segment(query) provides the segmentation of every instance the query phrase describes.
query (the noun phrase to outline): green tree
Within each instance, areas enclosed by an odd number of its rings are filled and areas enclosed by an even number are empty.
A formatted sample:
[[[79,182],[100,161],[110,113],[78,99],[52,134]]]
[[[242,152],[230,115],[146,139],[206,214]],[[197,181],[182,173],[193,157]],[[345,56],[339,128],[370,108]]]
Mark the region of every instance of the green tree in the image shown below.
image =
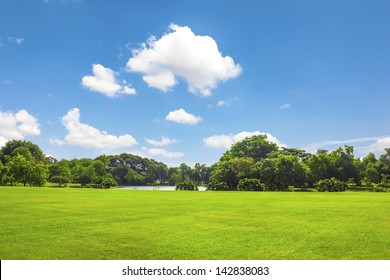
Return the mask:
[[[61,187],[65,186],[70,182],[71,178],[71,173],[70,169],[66,160],[62,160],[53,163],[49,165],[48,170],[49,176],[48,181],[54,183],[56,183]]]
[[[243,140],[238,142],[231,147],[231,149],[224,154],[221,159],[222,161],[231,159],[232,158],[251,158],[256,162],[264,158],[266,158],[269,153],[273,152],[278,150],[278,146],[274,143],[267,140],[267,136],[263,134],[264,135],[259,135],[248,137]]]
[[[36,161],[29,156],[26,157],[19,153],[16,153],[7,164],[7,169],[11,176],[10,177],[12,181],[11,183],[16,182],[21,182],[24,186],[29,185],[40,186],[44,185],[47,174],[47,170],[45,164]]]
[[[313,186],[315,182],[325,179],[330,178],[335,175],[335,167],[332,161],[332,159],[328,154],[326,150],[318,150],[316,154],[312,155],[307,159],[306,164],[309,168],[309,182],[311,186]]]
[[[288,186],[304,187],[307,180],[308,169],[304,163],[299,160],[298,156],[279,154],[278,157],[272,158],[267,158],[262,160],[255,164],[253,171],[254,177],[258,179],[265,184],[267,190],[288,190]]]
[[[231,160],[226,160],[220,161],[214,165],[213,171],[211,172],[210,177],[210,182],[214,182],[215,183],[219,182],[223,182],[227,185],[230,190],[235,190],[237,187],[239,180],[235,167],[235,159],[229,159]]]
[[[21,147],[24,147],[28,149],[31,155],[35,160],[37,162],[45,162],[45,156],[39,146],[29,141],[21,140],[11,140],[6,143],[0,150],[0,159],[3,163],[4,165],[7,161],[7,155],[9,160],[14,152],[14,156],[15,155],[14,150],[15,150]],[[20,149],[19,152],[17,153],[20,153]]]

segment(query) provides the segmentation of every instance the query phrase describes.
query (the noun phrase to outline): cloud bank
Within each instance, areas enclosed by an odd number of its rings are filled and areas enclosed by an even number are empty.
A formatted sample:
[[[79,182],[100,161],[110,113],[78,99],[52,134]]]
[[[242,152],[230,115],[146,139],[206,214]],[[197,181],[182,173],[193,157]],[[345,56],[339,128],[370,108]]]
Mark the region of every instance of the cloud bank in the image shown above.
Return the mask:
[[[137,142],[136,139],[132,136],[128,134],[117,136],[111,135],[104,131],[101,131],[89,125],[80,122],[80,112],[78,108],[73,108],[62,118],[62,122],[66,129],[67,129],[68,133],[65,137],[66,142],[71,145],[80,146],[88,148],[107,149],[116,149],[126,147],[130,147],[138,143]]]
[[[235,64],[233,59],[229,56],[222,56],[214,39],[209,36],[205,36],[195,35],[190,28],[186,26],[182,27],[172,23],[169,27],[169,32],[157,40],[154,36],[150,37],[147,42],[142,44],[141,48],[133,50],[133,57],[128,60],[127,66],[127,70],[133,72],[138,72],[143,74],[143,80],[150,86],[165,92],[174,87],[177,83],[177,77],[186,81],[188,85],[188,90],[193,93],[197,93],[203,96],[207,96],[211,95],[211,90],[217,87],[218,83],[237,77],[242,70],[239,64]]]
[[[116,97],[122,94],[128,94],[132,95],[136,94],[135,88],[130,88],[126,83],[126,81],[122,81],[123,85],[118,82],[115,77],[115,72],[109,68],[107,68],[100,64],[95,64],[92,66],[93,76],[84,76],[82,79],[82,85],[92,91],[96,92],[101,93],[111,98]]]

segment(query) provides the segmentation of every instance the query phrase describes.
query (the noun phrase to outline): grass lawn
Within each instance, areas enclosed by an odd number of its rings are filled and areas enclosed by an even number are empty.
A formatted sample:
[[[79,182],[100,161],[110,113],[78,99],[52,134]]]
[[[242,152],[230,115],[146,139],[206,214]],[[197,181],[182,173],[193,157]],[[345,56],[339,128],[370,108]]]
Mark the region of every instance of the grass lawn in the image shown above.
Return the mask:
[[[390,193],[362,193],[356,192],[332,193],[212,192],[139,191],[57,188],[8,187],[0,187],[0,259],[178,259],[390,259]]]

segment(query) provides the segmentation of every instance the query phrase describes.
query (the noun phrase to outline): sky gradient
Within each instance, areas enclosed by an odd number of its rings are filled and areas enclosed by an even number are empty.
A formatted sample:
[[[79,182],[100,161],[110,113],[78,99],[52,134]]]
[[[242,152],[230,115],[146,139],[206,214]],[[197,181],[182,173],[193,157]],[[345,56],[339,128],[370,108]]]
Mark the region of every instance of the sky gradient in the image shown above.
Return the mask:
[[[356,156],[361,157],[370,152],[380,155],[390,143],[390,1],[341,0],[241,1],[164,1],[20,0],[0,0],[0,145],[11,139],[26,139],[38,144],[47,155],[69,159],[127,152],[158,160],[174,167],[182,162],[192,165],[197,162],[212,164],[234,143],[252,134],[267,133],[269,139],[282,146],[302,148],[314,153],[318,148],[331,150],[344,145],[354,145]]]

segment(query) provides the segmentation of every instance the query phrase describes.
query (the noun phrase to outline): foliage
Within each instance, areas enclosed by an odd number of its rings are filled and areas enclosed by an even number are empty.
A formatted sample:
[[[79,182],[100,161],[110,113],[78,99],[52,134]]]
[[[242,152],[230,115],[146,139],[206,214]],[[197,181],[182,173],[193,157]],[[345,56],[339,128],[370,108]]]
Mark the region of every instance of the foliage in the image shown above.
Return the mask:
[[[49,169],[49,174],[48,181],[50,182],[57,183],[59,187],[64,187],[70,182],[71,178],[71,172],[69,167],[66,161],[62,160],[63,161],[55,161],[54,160],[52,164],[49,164],[48,171]]]
[[[266,189],[265,185],[258,180],[259,179],[253,179],[245,178],[240,180],[238,185],[237,188],[238,191],[262,191]]]
[[[195,183],[191,181],[187,181],[185,182],[181,182],[176,185],[176,190],[198,190],[198,188],[195,184]]]
[[[108,174],[104,175],[101,181],[98,185],[101,188],[105,188],[105,189],[117,186],[117,182],[115,180],[112,176],[111,174]]]
[[[321,180],[316,183],[315,186],[318,191],[323,192],[327,191],[330,192],[342,192],[346,190],[347,188],[347,184],[333,177],[329,179],[327,179]]]
[[[45,157],[42,151],[39,146],[29,141],[21,140],[13,140],[6,142],[6,143],[0,150],[0,159],[3,163],[4,165],[7,161],[7,157],[8,159],[18,154],[26,154],[26,150],[30,151],[30,155],[34,158],[36,162],[42,162],[42,164],[45,160]],[[26,149],[19,149],[23,147]]]
[[[390,188],[390,181],[389,176],[385,176],[387,175],[383,176],[379,184],[378,185],[383,188]]]
[[[207,184],[207,190],[216,191],[225,191],[229,190],[229,189],[228,185],[224,182],[217,182],[213,181]]]
[[[220,161],[228,160],[232,158],[251,158],[255,161],[257,161],[267,157],[268,154],[278,150],[278,146],[274,143],[267,140],[267,136],[264,134],[258,135],[245,138],[244,140],[240,141],[233,145],[229,151],[225,152]]]
[[[277,190],[284,191],[288,190],[288,186],[300,187],[304,187],[305,183],[307,179],[307,167],[301,162],[297,156],[280,154],[274,158],[267,158],[260,161],[255,165],[254,172],[254,177],[257,178],[267,186],[267,190]]]

